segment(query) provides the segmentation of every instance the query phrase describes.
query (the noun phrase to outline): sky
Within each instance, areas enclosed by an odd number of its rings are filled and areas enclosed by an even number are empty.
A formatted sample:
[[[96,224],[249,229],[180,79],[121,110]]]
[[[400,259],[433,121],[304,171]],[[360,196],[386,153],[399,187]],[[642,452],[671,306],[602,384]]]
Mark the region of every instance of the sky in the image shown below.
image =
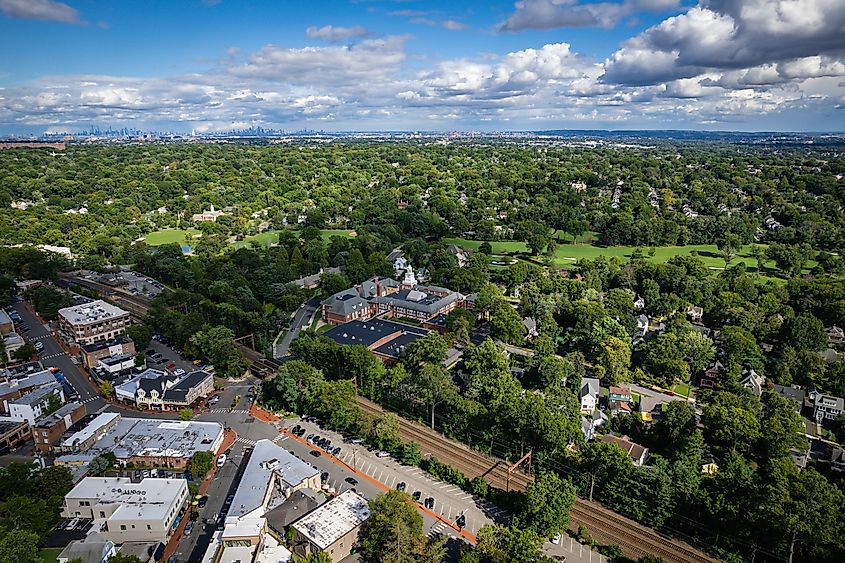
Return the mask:
[[[564,129],[689,129],[749,131],[845,131],[845,0],[450,0],[309,0],[0,0],[0,134],[67,132],[106,127],[181,132],[223,131],[258,126],[285,130],[366,131],[500,131]]]

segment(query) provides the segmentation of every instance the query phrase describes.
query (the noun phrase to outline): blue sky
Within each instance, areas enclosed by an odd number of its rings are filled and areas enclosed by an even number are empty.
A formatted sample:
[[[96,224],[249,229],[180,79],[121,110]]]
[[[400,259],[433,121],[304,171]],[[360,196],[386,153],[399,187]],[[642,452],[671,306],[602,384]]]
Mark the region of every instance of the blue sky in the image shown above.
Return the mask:
[[[0,59],[0,133],[80,130],[92,125],[202,131],[257,125],[286,129],[365,130],[511,130],[564,128],[786,130],[844,130],[845,118],[845,1],[829,0],[547,0],[441,2],[370,0],[320,2],[207,0],[174,1],[0,0],[0,49],[10,55]]]

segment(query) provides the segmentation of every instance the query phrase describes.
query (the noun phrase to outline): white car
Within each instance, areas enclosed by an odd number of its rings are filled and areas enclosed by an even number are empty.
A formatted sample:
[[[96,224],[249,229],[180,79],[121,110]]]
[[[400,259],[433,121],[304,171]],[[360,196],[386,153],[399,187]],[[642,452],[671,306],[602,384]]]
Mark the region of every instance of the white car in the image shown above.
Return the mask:
[[[380,451],[375,455],[379,458],[385,458],[390,456],[390,454],[388,452],[384,451]]]
[[[221,454],[218,458],[216,464],[218,468],[222,467],[225,463],[227,459],[227,457],[225,454]]]
[[[556,545],[560,544],[562,537],[560,533],[551,538],[550,541],[551,543]]]
[[[174,376],[180,376],[185,374],[186,372],[184,369],[178,368],[172,372]]]

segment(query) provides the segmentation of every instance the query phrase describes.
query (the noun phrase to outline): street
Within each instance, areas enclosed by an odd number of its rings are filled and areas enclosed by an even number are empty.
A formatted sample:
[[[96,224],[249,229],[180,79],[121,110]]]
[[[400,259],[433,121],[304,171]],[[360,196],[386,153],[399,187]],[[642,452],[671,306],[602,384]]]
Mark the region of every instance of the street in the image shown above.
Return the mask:
[[[318,310],[320,303],[317,298],[313,298],[302,305],[294,314],[289,330],[277,344],[274,350],[274,358],[281,358],[287,355],[291,344],[298,336],[302,329],[310,323],[313,316]]]

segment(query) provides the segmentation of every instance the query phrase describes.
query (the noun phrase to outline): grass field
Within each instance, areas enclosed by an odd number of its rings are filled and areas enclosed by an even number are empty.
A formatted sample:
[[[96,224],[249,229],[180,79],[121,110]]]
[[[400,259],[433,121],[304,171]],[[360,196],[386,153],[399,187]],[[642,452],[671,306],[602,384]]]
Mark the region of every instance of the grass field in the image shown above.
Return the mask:
[[[181,229],[166,229],[149,233],[144,239],[147,244],[151,246],[158,246],[172,243],[185,244],[187,234],[191,237],[200,234],[200,230],[192,229],[183,230]]]
[[[43,548],[39,550],[39,558],[42,563],[56,563],[59,555],[63,549],[61,548]]]
[[[580,243],[578,244],[562,244],[558,247],[553,260],[554,265],[560,267],[573,266],[578,259],[594,259],[600,256],[615,257],[628,262],[636,247],[626,246],[604,247]],[[663,264],[677,255],[690,255],[694,250],[706,266],[713,269],[724,269],[725,264],[715,245],[688,245],[680,246],[656,247],[654,257],[648,257],[648,248],[641,248],[647,259]],[[489,241],[494,255],[522,254],[527,256],[529,252],[525,243],[517,241]],[[757,260],[751,256],[751,244],[742,248],[730,265],[735,265],[740,262],[744,262],[750,271],[757,271]],[[484,241],[455,238],[443,239],[448,244],[453,244],[476,250]],[[775,277],[779,275],[771,262],[764,266],[763,275]],[[804,271],[808,271],[816,264],[809,260]]]

